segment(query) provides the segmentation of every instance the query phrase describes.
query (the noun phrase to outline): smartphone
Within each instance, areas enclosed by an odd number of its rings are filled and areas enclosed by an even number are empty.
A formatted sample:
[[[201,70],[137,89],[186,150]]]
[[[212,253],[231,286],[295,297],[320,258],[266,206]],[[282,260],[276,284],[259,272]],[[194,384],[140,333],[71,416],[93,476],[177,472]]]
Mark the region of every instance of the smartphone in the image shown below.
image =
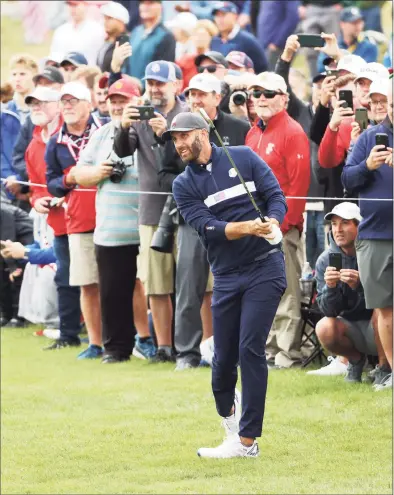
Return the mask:
[[[351,108],[353,111],[353,94],[351,90],[340,90],[339,93],[339,100],[345,102],[342,106],[345,108]]]
[[[52,208],[56,206],[57,206],[58,202],[59,204],[60,198],[55,197],[51,199],[48,203],[48,208]]]
[[[359,124],[361,131],[363,131],[367,129],[368,125],[368,113],[367,109],[363,108],[359,108],[355,110],[355,121]]]
[[[329,253],[329,266],[336,268],[337,271],[340,271],[342,268],[342,257],[341,253]]]
[[[126,34],[121,34],[117,39],[119,46],[120,46],[128,42],[130,42],[130,37]]]
[[[385,133],[377,133],[375,136],[375,144],[378,145],[384,145],[385,147],[386,148],[379,150],[382,151],[386,151],[388,146],[389,146],[389,142],[388,135]]]
[[[150,120],[150,119],[155,117],[155,113],[154,115],[155,110],[153,106],[148,105],[145,105],[141,106],[136,106],[132,107],[135,108],[139,110],[139,120]]]
[[[336,76],[334,77],[338,78],[340,74],[340,71],[336,69],[327,69],[326,72],[326,77],[329,77]]]
[[[297,34],[298,39],[298,43],[299,41],[301,47],[308,47],[312,48],[317,47],[324,47],[325,45],[325,40],[320,36],[322,35],[312,34]]]

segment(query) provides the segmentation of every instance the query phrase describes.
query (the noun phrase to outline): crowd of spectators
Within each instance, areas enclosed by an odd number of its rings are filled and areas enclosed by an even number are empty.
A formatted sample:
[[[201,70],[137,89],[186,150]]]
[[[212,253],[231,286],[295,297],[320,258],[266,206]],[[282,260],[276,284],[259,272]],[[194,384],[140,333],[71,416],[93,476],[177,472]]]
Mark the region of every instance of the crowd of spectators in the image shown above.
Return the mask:
[[[36,322],[46,327],[34,334],[52,337],[47,351],[89,343],[77,359],[101,359],[104,364],[126,361],[133,355],[155,363],[174,362],[178,371],[211,364],[214,350],[211,305],[213,278],[202,241],[177,212],[171,195],[173,181],[187,167],[172,143],[162,137],[178,113],[206,111],[227,146],[247,146],[269,165],[286,197],[288,211],[281,226],[288,282],[267,341],[267,363],[272,370],[301,366],[312,349],[302,345],[301,280],[306,269],[312,268],[317,284],[316,306],[322,315],[315,333],[329,355],[329,364],[311,374],[328,375],[343,374],[347,382],[360,382],[367,364],[377,366],[367,375],[377,391],[392,387],[393,219],[392,43],[382,34],[380,2],[342,0],[242,1],[72,1],[56,2],[56,16],[43,16],[40,23],[32,23],[47,2],[27,2],[23,12],[26,41],[34,40],[34,30],[53,30],[50,53],[40,61],[26,53],[15,54],[9,62],[9,81],[1,87],[1,326],[16,327]],[[161,234],[175,236],[168,249],[151,248]],[[220,147],[216,134],[211,130],[211,142]],[[295,58],[305,63],[292,68]]]

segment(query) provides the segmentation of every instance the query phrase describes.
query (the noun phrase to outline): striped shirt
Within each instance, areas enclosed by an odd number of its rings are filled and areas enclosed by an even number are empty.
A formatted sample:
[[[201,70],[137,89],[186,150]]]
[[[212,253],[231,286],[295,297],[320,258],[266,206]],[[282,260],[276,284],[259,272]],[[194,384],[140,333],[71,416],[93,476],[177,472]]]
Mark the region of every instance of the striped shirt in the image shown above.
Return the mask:
[[[137,191],[139,188],[137,166],[137,156],[135,154],[122,159],[127,168],[121,183],[116,184],[107,179],[97,185],[96,206],[96,226],[94,234],[94,244],[110,247],[139,244],[138,217],[138,194],[128,194],[127,191]],[[120,160],[113,150],[113,144],[115,129],[113,121],[96,130],[80,155],[77,166],[99,166],[102,162],[110,160],[115,163]]]

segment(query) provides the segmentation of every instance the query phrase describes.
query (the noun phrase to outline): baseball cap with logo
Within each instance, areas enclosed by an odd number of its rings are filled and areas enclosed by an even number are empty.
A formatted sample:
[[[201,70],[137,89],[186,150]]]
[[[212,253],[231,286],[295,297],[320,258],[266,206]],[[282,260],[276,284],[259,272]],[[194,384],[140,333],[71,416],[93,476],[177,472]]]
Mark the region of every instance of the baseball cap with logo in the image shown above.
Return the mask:
[[[212,8],[212,15],[214,15],[218,12],[222,12],[227,13],[232,12],[230,13],[238,14],[238,10],[236,5],[233,3],[229,1],[219,1],[214,4]]]
[[[378,78],[380,79],[376,79],[371,83],[368,95],[369,96],[373,94],[380,94],[385,96],[388,97],[391,82],[390,79],[386,78]]]
[[[171,139],[171,132],[186,132],[198,129],[206,129],[209,133],[209,126],[206,122],[202,116],[196,113],[186,112],[182,112],[174,117],[171,123],[170,129],[163,133],[162,138],[163,140],[167,141]]]
[[[359,20],[363,19],[363,15],[358,7],[347,7],[342,10],[340,16],[340,21],[343,22],[349,22],[349,23],[358,21]]]
[[[88,62],[86,58],[82,53],[78,52],[68,52],[64,57],[60,64],[62,66],[68,63],[77,66],[84,65],[88,65]]]
[[[351,54],[345,56],[339,60],[337,66],[337,70],[344,70],[353,74],[357,74],[361,68],[367,65],[366,61],[361,57],[357,55]]]
[[[254,64],[251,58],[243,52],[239,51],[232,51],[226,56],[226,60],[230,63],[238,67],[245,68],[249,69],[250,68],[254,69]]]
[[[356,81],[359,79],[364,78],[368,79],[372,81],[379,79],[389,78],[389,72],[387,68],[383,65],[379,63],[373,62],[372,63],[368,63],[364,66],[360,67],[359,72],[358,70]]]
[[[361,222],[363,218],[362,218],[359,207],[356,204],[348,202],[344,202],[335,206],[332,211],[325,215],[325,220],[329,220],[335,215],[347,220],[351,220],[353,219]]]
[[[40,79],[42,78],[46,79],[51,82],[55,83],[64,84],[64,79],[63,75],[61,71],[55,67],[51,66],[46,66],[42,72],[41,73],[34,76],[33,79],[34,84],[37,85]]]
[[[129,98],[133,96],[140,97],[140,92],[139,88],[137,84],[131,80],[127,78],[122,78],[114,83],[109,87],[108,94],[105,99],[107,99],[114,95],[119,95],[124,96]]]
[[[80,100],[85,100],[91,103],[91,94],[88,88],[83,84],[75,81],[71,82],[65,84],[62,89],[60,93],[60,98],[65,95],[69,95]]]
[[[39,86],[34,89],[33,93],[29,94],[25,99],[25,103],[28,104],[34,99],[44,102],[54,102],[59,101],[60,97],[60,92],[48,87]]]
[[[287,86],[285,81],[283,77],[273,72],[263,72],[256,76],[249,85],[248,90],[254,87],[260,87],[267,90],[276,91],[280,92],[287,95]]]
[[[195,64],[197,67],[200,66],[201,62],[206,58],[218,64],[222,65],[226,68],[228,68],[228,63],[226,59],[222,53],[215,51],[208,51],[203,54],[199,55],[195,58]]]
[[[100,11],[102,15],[115,19],[120,21],[126,25],[130,22],[130,16],[128,10],[124,6],[117,2],[111,1],[101,6]]]
[[[221,81],[214,76],[210,74],[206,74],[198,74],[191,78],[189,85],[184,91],[186,95],[191,89],[196,89],[207,93],[214,92],[217,94],[221,94]]]
[[[147,80],[147,79],[160,81],[161,82],[172,82],[176,81],[176,73],[174,65],[170,62],[162,60],[154,61],[148,64],[145,70],[145,76],[142,80]]]

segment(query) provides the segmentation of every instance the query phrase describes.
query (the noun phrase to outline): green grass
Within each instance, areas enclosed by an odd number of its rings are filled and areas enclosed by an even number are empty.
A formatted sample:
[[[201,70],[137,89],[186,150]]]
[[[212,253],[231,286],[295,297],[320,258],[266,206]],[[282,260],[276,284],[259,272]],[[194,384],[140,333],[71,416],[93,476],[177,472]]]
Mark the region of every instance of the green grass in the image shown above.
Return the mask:
[[[2,493],[9,494],[205,493],[330,494],[392,494],[392,397],[390,393],[376,393],[367,384],[352,386],[344,383],[342,378],[307,377],[303,371],[287,370],[270,372],[264,433],[260,441],[261,457],[257,459],[213,460],[200,459],[195,455],[198,447],[216,445],[223,437],[210,389],[210,369],[200,369],[175,374],[172,365],[151,365],[133,358],[131,362],[105,366],[98,362],[77,362],[75,349],[43,352],[41,348],[48,342],[45,338],[34,338],[31,329],[5,329],[1,330],[1,376],[2,386],[1,443]]]

